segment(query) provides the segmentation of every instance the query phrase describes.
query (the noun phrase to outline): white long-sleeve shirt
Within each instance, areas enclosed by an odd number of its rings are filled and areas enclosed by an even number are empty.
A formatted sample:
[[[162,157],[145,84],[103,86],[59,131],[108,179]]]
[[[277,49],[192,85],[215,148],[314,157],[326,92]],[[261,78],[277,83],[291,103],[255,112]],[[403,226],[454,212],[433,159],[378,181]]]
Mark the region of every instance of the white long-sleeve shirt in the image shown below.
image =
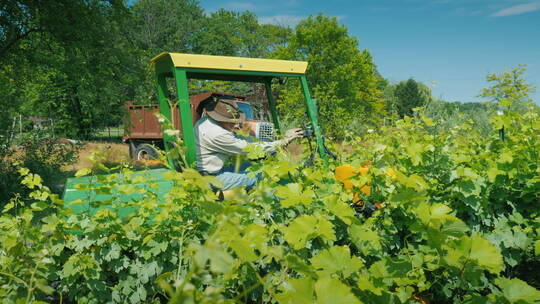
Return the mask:
[[[228,160],[230,156],[241,154],[245,154],[244,149],[249,144],[261,145],[265,153],[274,152],[278,146],[286,143],[282,140],[271,142],[263,142],[251,143],[240,137],[232,131],[226,129],[219,125],[218,122],[207,116],[204,116],[198,120],[194,126],[194,130],[197,150],[197,170],[201,171],[205,171],[212,174],[217,172],[222,169],[224,165]]]

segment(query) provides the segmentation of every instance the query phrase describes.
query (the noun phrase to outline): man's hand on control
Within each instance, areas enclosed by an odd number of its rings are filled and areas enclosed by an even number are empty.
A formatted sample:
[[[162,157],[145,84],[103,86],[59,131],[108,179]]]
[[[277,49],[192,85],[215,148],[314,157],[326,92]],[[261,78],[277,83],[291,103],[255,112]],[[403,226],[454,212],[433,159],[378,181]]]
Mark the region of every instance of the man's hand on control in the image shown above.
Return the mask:
[[[248,131],[250,134],[251,135],[256,135],[256,122],[250,121],[244,121],[243,125],[243,129]]]
[[[285,139],[289,142],[293,141],[294,139],[303,137],[304,133],[303,129],[299,128],[294,128],[286,131],[285,135]]]

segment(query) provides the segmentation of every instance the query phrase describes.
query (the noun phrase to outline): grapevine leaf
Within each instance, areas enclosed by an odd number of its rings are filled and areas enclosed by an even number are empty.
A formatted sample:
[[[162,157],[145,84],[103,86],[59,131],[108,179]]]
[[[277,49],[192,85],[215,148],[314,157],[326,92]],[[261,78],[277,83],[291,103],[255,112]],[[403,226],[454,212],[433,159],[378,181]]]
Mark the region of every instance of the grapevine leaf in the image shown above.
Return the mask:
[[[423,148],[421,144],[417,143],[412,143],[406,147],[407,153],[410,159],[415,166],[419,164],[422,160],[421,155],[422,151],[423,153]]]
[[[219,273],[228,273],[232,270],[232,266],[234,262],[234,261],[233,257],[224,250],[210,250],[210,257],[211,265],[210,267],[211,271]]]
[[[263,226],[252,224],[244,229],[242,238],[235,238],[228,244],[235,252],[242,261],[247,262],[251,262],[257,259],[257,255],[254,250],[257,249],[262,253],[266,253],[266,230]]]
[[[375,254],[381,250],[382,248],[381,244],[381,240],[379,236],[375,231],[371,230],[359,225],[353,225],[349,227],[349,233],[354,244],[364,255],[371,255]]]
[[[369,274],[360,274],[358,280],[357,285],[360,290],[370,291],[371,292],[379,296],[383,294],[382,293],[383,289],[379,287],[376,287],[370,279],[370,278]]]
[[[194,256],[194,260],[199,267],[204,268],[209,260],[210,262],[210,271],[217,273],[228,273],[232,270],[232,266],[234,262],[233,257],[229,254],[218,244],[211,242],[202,246],[193,244],[189,249],[190,251],[195,253]]]
[[[327,240],[333,241],[337,239],[336,238],[335,233],[333,229],[333,225],[328,219],[324,218],[322,214],[319,214],[316,216],[317,220],[317,227],[316,227],[318,235],[319,236]]]
[[[279,177],[288,176],[288,174],[292,174],[291,175],[295,173],[297,169],[297,165],[293,163],[286,161],[277,161],[271,166],[265,166],[264,165],[263,170],[268,176],[273,177]]]
[[[85,176],[91,173],[91,169],[87,168],[84,168],[79,170],[75,173],[75,177],[80,177]]]
[[[499,250],[491,243],[477,234],[476,234],[471,237],[471,246],[470,257],[478,262],[479,265],[484,266],[492,273],[497,274],[502,270],[503,264],[503,259],[501,254]]]
[[[462,268],[464,264],[468,260],[474,260],[479,266],[483,267],[493,274],[499,274],[503,267],[503,257],[497,248],[491,243],[475,233],[472,237],[464,236],[457,242],[452,244],[451,246],[444,246],[447,250],[447,254],[444,259],[450,265],[455,267]]]
[[[443,204],[435,204],[430,208],[431,214],[431,219],[442,219],[446,218],[448,214],[453,210],[447,206]]]
[[[400,286],[402,287],[398,287],[395,293],[402,303],[406,303],[408,299],[410,299],[414,290],[411,286]]]
[[[259,159],[265,156],[264,150],[262,145],[250,144],[244,148],[244,152],[246,152],[249,159]]]
[[[336,273],[342,274],[346,278],[350,276],[354,272],[358,271],[363,266],[363,262],[357,257],[351,256],[349,247],[345,246],[334,246],[330,248],[322,251],[310,260],[313,266],[320,276],[329,276]]]
[[[511,152],[503,152],[500,156],[498,160],[499,163],[509,163],[513,162],[513,156]]]
[[[42,184],[42,179],[39,175],[35,174],[30,174],[26,175],[21,183],[22,184],[26,185],[29,189],[32,189],[37,188],[35,187],[41,188]]]
[[[504,175],[505,173],[504,171],[500,170],[495,167],[490,167],[487,172],[488,179],[491,183],[495,182],[497,176],[500,175]]]
[[[404,188],[405,189],[401,189],[391,196],[390,195],[389,201],[398,203],[399,202],[421,201],[426,199],[427,198],[414,189]]]
[[[240,260],[244,262],[251,262],[257,259],[257,255],[255,253],[251,247],[250,249],[250,243],[246,240],[242,239],[238,239],[230,243],[229,245],[234,251],[237,255]]]
[[[297,255],[291,254],[286,257],[287,266],[292,269],[293,269],[299,273],[316,278],[317,278],[317,275],[311,267],[299,257]]]
[[[314,281],[310,278],[302,278],[298,279],[292,279],[284,282],[280,288],[284,293],[277,294],[276,298],[279,304],[310,304],[314,303],[313,299],[314,295]]]
[[[505,298],[512,303],[532,303],[536,301],[540,301],[540,291],[529,285],[525,282],[517,278],[511,279],[501,277],[494,280],[496,284],[501,289]]]
[[[325,199],[324,202],[328,211],[332,212],[335,215],[342,220],[345,224],[349,225],[352,223],[351,219],[354,218],[354,210],[349,206],[345,203],[338,201],[338,196],[332,195]]]
[[[18,170],[19,173],[23,176],[24,176],[30,173],[30,170],[28,168],[20,167]]]
[[[47,281],[43,279],[40,279],[35,282],[36,287],[40,290],[46,294],[52,294],[55,290],[47,284]],[[35,303],[34,301],[33,303]]]
[[[288,227],[284,229],[284,236],[286,241],[293,246],[294,249],[298,250],[305,247],[308,241],[319,236],[328,240],[335,240],[335,235],[332,223],[330,222],[319,214],[318,216],[306,215],[300,216],[290,223]]]
[[[412,270],[412,265],[410,261],[405,261],[401,260],[393,261],[390,259],[384,259],[373,263],[369,269],[372,276],[378,278],[407,278],[407,274]]]
[[[454,221],[446,221],[440,228],[441,232],[454,236],[458,237],[461,236],[468,231],[469,231],[469,227],[463,222],[461,220],[458,220]]]
[[[306,242],[316,236],[316,228],[317,220],[314,216],[308,215],[302,215],[291,222],[287,228],[285,228],[284,234],[285,240],[293,246],[293,248],[297,250],[305,247]]]
[[[317,297],[317,304],[359,304],[361,303],[354,295],[351,291],[350,287],[344,284],[338,280],[330,277],[326,277],[319,280],[315,283],[315,290]]]
[[[315,196],[314,192],[311,188],[304,189],[300,184],[296,183],[291,183],[286,186],[280,186],[276,187],[275,195],[281,199],[281,205],[285,208],[300,204],[307,205],[311,204]]]

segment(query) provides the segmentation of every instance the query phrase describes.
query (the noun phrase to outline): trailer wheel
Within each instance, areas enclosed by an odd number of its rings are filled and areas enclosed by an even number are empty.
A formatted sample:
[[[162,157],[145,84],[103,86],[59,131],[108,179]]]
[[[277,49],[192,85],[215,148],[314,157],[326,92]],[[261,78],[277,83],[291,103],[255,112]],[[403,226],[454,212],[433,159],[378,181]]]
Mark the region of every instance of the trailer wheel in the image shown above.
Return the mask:
[[[139,144],[135,150],[135,158],[137,161],[154,160],[158,159],[159,157],[159,153],[157,150],[157,148],[149,144]]]

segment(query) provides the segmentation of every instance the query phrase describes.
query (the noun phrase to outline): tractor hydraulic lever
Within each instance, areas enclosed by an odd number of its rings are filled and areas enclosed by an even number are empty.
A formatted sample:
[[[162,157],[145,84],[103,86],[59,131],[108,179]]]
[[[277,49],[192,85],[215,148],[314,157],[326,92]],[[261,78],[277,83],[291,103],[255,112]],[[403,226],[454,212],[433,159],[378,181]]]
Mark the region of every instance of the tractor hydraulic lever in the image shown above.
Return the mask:
[[[308,139],[308,144],[310,151],[310,155],[308,159],[303,166],[308,167],[312,165],[313,165],[314,157],[314,156],[317,151],[317,145],[315,145],[315,149],[313,149],[312,142],[312,141],[315,136],[311,125],[304,123],[304,133],[303,137],[307,139]],[[325,138],[326,137],[322,136],[322,144],[324,149],[326,153],[332,157],[333,159],[337,159],[337,155],[334,153],[326,146],[325,142]]]

